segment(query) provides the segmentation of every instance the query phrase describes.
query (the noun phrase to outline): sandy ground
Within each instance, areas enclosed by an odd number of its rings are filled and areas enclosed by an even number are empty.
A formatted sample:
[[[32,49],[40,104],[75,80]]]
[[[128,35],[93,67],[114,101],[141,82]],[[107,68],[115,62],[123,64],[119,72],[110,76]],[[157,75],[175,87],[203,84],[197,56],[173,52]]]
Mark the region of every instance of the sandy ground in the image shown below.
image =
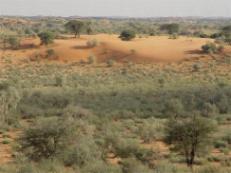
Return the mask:
[[[57,55],[61,61],[81,61],[79,60],[87,61],[87,57],[91,55],[95,55],[98,62],[105,62],[109,59],[112,59],[118,62],[130,61],[139,63],[152,62],[178,62],[183,60],[201,56],[200,51],[201,46],[207,42],[212,40],[208,39],[196,38],[181,37],[175,40],[170,39],[166,36],[156,36],[145,38],[137,38],[131,41],[121,41],[117,35],[112,35],[101,34],[97,35],[93,35],[89,36],[84,35],[76,39],[72,38],[66,39],[58,39],[51,45],[47,46],[39,46],[39,39],[28,38],[22,41],[22,48],[18,50],[5,50],[7,51],[0,50],[0,56],[10,57],[14,57],[18,59],[23,58],[29,58],[35,54],[44,53],[48,49],[54,49]],[[87,47],[87,41],[96,39],[99,44],[96,47],[92,48]]]

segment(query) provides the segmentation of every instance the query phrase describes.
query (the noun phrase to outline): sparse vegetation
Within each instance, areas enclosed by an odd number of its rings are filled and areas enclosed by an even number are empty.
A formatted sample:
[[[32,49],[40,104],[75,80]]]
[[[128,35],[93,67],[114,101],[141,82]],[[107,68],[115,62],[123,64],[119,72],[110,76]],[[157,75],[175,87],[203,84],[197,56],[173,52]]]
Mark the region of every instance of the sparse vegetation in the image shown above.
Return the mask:
[[[88,19],[82,18],[77,28],[65,28],[65,23],[72,21],[66,18],[36,18],[30,17],[19,20],[28,21],[25,26],[17,19],[17,30],[12,22],[10,26],[4,21],[0,25],[4,32],[0,37],[1,56],[0,85],[0,172],[9,173],[77,173],[133,173],[137,172],[152,173],[191,173],[192,169],[196,173],[214,172],[219,173],[230,172],[231,160],[230,154],[231,146],[230,124],[231,120],[231,84],[230,47],[225,41],[229,36],[229,28],[224,29],[230,22],[225,19],[190,19],[190,22],[171,18],[172,25],[167,19],[100,19],[96,18]],[[20,46],[14,48],[5,40],[10,36],[20,39]],[[46,45],[56,42],[46,47],[39,45],[37,38],[33,38],[35,33],[39,34],[42,45]],[[79,40],[71,38],[69,32],[77,36],[83,34]],[[56,35],[55,39],[47,35],[47,31]],[[84,34],[92,34],[92,32],[98,34],[93,36]],[[121,40],[117,36],[122,32]],[[132,41],[137,33],[138,38]],[[183,56],[175,60],[175,56]],[[154,34],[156,37],[147,37]],[[128,43],[122,40],[131,40]]]

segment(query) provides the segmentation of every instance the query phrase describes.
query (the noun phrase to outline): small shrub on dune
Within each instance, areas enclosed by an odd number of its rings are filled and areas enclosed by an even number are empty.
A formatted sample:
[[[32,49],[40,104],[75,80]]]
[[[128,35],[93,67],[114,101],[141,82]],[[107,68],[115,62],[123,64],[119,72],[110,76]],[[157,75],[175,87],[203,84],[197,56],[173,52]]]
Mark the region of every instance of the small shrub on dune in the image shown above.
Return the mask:
[[[180,37],[176,34],[173,34],[169,36],[169,39],[174,39],[172,40],[177,39]]]
[[[108,67],[112,67],[115,63],[116,62],[112,59],[108,59],[110,60],[107,60],[107,65]]]
[[[52,32],[46,31],[39,33],[38,36],[39,37],[41,41],[41,45],[47,45],[53,43],[55,36]]]
[[[214,43],[206,43],[206,44],[201,47],[201,48],[203,52],[204,53],[211,54],[215,53],[219,53],[223,52],[224,48],[225,47],[221,45],[217,45]]]
[[[88,58],[88,64],[95,64],[97,61],[97,59],[94,55],[90,55]]]
[[[125,41],[129,41],[135,38],[136,37],[136,33],[134,31],[130,30],[125,30],[123,31],[122,31],[119,37],[121,40]]]
[[[12,49],[18,49],[20,46],[20,41],[19,37],[13,36],[9,36],[7,39],[7,43],[9,44]]]
[[[87,43],[87,47],[92,48],[97,47],[99,44],[97,40],[95,39],[87,41],[86,45]]]
[[[46,52],[46,58],[51,59],[52,58],[56,58],[57,56],[54,49],[47,49]]]

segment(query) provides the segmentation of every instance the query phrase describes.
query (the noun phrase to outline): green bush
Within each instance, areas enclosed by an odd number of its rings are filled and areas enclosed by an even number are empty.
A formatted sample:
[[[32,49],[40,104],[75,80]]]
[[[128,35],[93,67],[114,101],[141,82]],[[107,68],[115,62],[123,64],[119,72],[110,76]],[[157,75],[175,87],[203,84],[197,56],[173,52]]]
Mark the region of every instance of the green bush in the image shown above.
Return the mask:
[[[97,59],[94,55],[90,55],[88,58],[88,64],[95,64],[97,61]]]
[[[20,46],[20,41],[19,37],[13,36],[9,36],[7,39],[7,43],[9,44],[12,49],[18,49]]]
[[[53,33],[48,31],[45,31],[38,34],[38,35],[41,41],[41,45],[47,45],[53,43],[55,37]]]
[[[46,52],[46,58],[54,58],[56,55],[55,50],[53,49],[47,49]]]
[[[82,169],[81,170],[82,173],[122,173],[122,171],[120,167],[115,165],[111,165],[99,160],[95,160],[94,162],[89,162],[88,165],[87,165]]]
[[[122,166],[122,172],[125,173],[152,173],[153,171],[146,166],[141,163],[135,159],[133,158],[127,158],[129,159],[124,159],[121,164]]]
[[[107,61],[107,65],[108,67],[112,67],[114,65],[115,61],[112,59],[108,59]]]
[[[214,43],[210,43],[212,42],[208,43],[204,45],[201,47],[203,52],[209,54],[215,53],[219,53],[223,52],[224,48],[222,45],[218,45],[218,46]]]
[[[139,144],[137,140],[131,139],[117,139],[115,146],[114,145],[116,155],[117,155],[122,158],[126,158],[134,156],[137,152],[139,148]]]
[[[122,31],[119,37],[121,40],[125,41],[129,41],[135,38],[136,37],[136,33],[134,31],[130,30],[125,30],[123,31]]]
[[[86,45],[87,43],[87,47],[92,48],[93,48],[99,45],[98,41],[95,39],[87,41]]]
[[[23,135],[20,139],[20,143],[22,147],[22,151],[26,154],[25,155],[32,159],[36,160],[40,160],[46,158],[52,158],[56,156],[62,152],[69,142],[72,135],[72,123],[67,120],[59,119],[55,117],[56,118],[48,118],[39,120],[38,122],[31,127],[27,129],[26,129]]]

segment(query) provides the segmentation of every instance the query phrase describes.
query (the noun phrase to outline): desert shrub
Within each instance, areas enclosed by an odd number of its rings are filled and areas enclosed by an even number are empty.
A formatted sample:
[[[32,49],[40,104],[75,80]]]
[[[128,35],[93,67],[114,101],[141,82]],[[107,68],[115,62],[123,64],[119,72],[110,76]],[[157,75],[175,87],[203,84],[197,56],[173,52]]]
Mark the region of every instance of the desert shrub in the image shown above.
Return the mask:
[[[122,172],[125,173],[142,173],[140,172],[150,173],[153,171],[135,159],[133,158],[127,158],[129,159],[124,159],[121,164],[122,166]]]
[[[121,40],[125,41],[129,41],[135,38],[136,37],[136,33],[134,31],[130,30],[125,30],[123,31],[122,31],[119,37],[120,39],[121,37]]]
[[[137,160],[141,161],[142,163],[150,166],[151,167],[155,166],[153,164],[153,160],[157,160],[160,159],[160,155],[155,152],[151,149],[139,148],[134,155],[135,156]]]
[[[216,106],[216,105],[209,103],[203,103],[202,106],[201,110],[201,114],[206,117],[214,117],[217,113],[218,115],[218,110]]]
[[[122,173],[122,171],[120,167],[115,165],[111,165],[99,160],[95,160],[94,162],[87,163],[89,164],[82,169],[81,170],[82,173]]]
[[[231,132],[230,132],[226,134],[225,135],[223,138],[224,142],[225,140],[230,146],[231,144]]]
[[[171,116],[177,117],[178,116],[182,116],[183,113],[184,115],[184,106],[181,100],[179,99],[170,99],[165,105],[165,109],[163,111],[166,115]]]
[[[84,108],[80,106],[70,105],[69,105],[63,110],[63,114],[66,116],[71,117],[75,119],[88,119],[93,115],[92,112],[87,109]]]
[[[63,92],[61,88],[47,88],[45,89],[37,89],[29,91],[25,91],[20,101],[18,106],[18,110],[20,114],[26,117],[35,116],[46,116],[59,115],[59,116],[63,114],[63,109],[67,107],[68,105],[72,103],[72,97],[68,94],[64,92]]]
[[[55,50],[53,49],[47,49],[46,52],[46,58],[54,58],[56,55]]]
[[[70,138],[72,135],[72,122],[71,122],[67,120],[59,119],[55,117],[56,118],[48,118],[39,120],[33,126],[26,129],[23,135],[20,139],[20,143],[22,147],[22,151],[26,154],[25,155],[32,159],[36,160],[40,160],[46,158],[52,158],[56,156],[62,152],[69,142]]]
[[[159,138],[163,137],[163,128],[162,124],[161,124],[157,122],[149,121],[151,122],[147,121],[146,121],[140,125],[137,131],[137,132],[144,141],[145,142],[152,142],[150,141],[161,139]]]
[[[91,64],[95,64],[97,62],[97,58],[93,55],[90,55],[88,58],[88,63]]]
[[[117,155],[122,158],[126,158],[134,156],[137,152],[139,148],[139,144],[137,140],[131,139],[123,139],[119,138],[121,139],[117,139],[116,143],[114,147],[116,155]]]
[[[227,143],[225,141],[221,140],[217,140],[215,141],[214,142],[214,147],[217,148],[223,148],[227,147]]]
[[[1,126],[5,126],[7,124],[9,125],[14,123],[15,122],[17,118],[16,113],[17,107],[21,98],[19,91],[14,87],[12,86],[11,85],[9,81],[0,81],[0,120]]]
[[[197,72],[200,71],[203,66],[201,63],[194,63],[192,66],[193,72]]]
[[[225,48],[221,45],[218,45],[218,46],[214,43],[208,43],[202,46],[202,51],[205,53],[210,53],[208,54],[215,53],[219,53],[223,51],[224,49]]]
[[[19,167],[16,173],[34,173],[36,171],[33,165],[31,164],[26,163],[26,164],[23,165]]]
[[[60,87],[64,86],[65,80],[63,77],[64,76],[57,75],[55,78],[55,86]]]
[[[87,41],[86,45],[87,43],[87,47],[92,48],[93,48],[99,45],[98,41],[95,39]]]
[[[176,34],[171,34],[173,35],[170,35],[169,39],[178,39],[180,37]]]
[[[7,39],[7,43],[9,44],[12,49],[18,49],[20,46],[20,41],[19,37],[13,36],[9,36]]]
[[[81,168],[82,167],[86,166],[89,162],[91,163],[97,160],[100,160],[101,158],[101,153],[99,148],[96,144],[92,136],[83,136],[82,137],[78,137],[78,139],[75,145],[69,149],[65,153],[64,158],[64,162],[66,166],[77,166]]]
[[[45,31],[38,34],[38,35],[41,41],[41,45],[47,45],[53,43],[55,37],[53,33],[48,31]]]
[[[112,59],[108,59],[107,61],[107,65],[108,67],[112,67],[114,65],[115,61]]]
[[[216,51],[216,45],[213,43],[208,43],[202,46],[202,51],[205,53],[215,53]]]
[[[215,33],[211,35],[210,38],[217,39],[222,37],[222,34],[220,33]]]
[[[205,167],[201,167],[203,168],[199,169],[198,173],[222,173],[221,169],[219,167],[213,166],[207,166]]]
[[[231,45],[231,36],[227,37],[223,40],[230,45]]]
[[[171,163],[165,162],[163,161],[155,165],[154,169],[154,173],[186,173],[187,171],[181,169]]]

